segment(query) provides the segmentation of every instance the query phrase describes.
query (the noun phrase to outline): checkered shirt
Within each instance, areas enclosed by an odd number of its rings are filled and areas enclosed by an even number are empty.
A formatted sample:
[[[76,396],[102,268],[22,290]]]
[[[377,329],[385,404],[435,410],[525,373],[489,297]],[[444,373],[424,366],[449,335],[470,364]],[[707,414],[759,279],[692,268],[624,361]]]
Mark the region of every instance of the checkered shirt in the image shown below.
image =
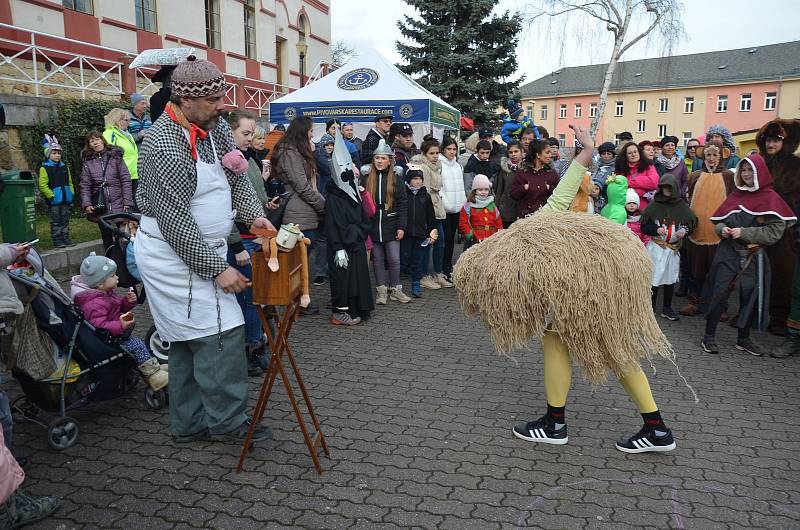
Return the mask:
[[[155,218],[166,241],[194,273],[205,279],[213,278],[224,271],[229,265],[203,239],[188,206],[196,190],[197,180],[196,166],[191,154],[190,145],[181,127],[164,112],[149,130],[140,148],[138,161],[139,181],[136,196],[137,205],[143,215]],[[236,221],[250,226],[256,217],[263,217],[263,210],[246,172],[238,175],[224,168],[231,190],[233,208],[237,211]],[[220,119],[219,123],[206,139],[197,139],[196,144],[198,155],[203,162],[215,163],[210,139],[212,135],[219,158],[236,148],[230,127],[225,120]]]

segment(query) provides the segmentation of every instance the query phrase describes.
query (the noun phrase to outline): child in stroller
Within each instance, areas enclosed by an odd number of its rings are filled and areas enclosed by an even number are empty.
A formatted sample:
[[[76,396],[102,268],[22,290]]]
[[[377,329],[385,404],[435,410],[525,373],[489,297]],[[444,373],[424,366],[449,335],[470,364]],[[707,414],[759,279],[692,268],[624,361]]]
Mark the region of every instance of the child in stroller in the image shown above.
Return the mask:
[[[73,277],[71,283],[71,295],[75,304],[83,313],[87,321],[97,328],[105,329],[113,335],[124,337],[120,344],[135,357],[139,370],[153,390],[159,390],[168,385],[168,366],[159,364],[158,360],[152,356],[148,348],[141,339],[131,336],[135,320],[131,311],[137,304],[136,294],[131,290],[124,299],[115,293],[119,280],[116,274],[117,264],[109,258],[92,254],[82,261],[80,270],[81,274]]]

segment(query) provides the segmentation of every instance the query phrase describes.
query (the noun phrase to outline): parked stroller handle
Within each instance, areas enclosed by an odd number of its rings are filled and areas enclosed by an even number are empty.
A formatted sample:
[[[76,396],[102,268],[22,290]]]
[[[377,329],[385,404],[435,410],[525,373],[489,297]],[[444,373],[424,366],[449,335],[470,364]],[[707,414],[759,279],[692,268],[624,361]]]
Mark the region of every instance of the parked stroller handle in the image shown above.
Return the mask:
[[[123,221],[132,221],[138,223],[140,222],[141,215],[125,212],[114,212],[99,217],[98,222],[103,228],[112,232],[113,234],[126,240],[130,239],[130,235],[121,230],[117,227],[117,223]]]

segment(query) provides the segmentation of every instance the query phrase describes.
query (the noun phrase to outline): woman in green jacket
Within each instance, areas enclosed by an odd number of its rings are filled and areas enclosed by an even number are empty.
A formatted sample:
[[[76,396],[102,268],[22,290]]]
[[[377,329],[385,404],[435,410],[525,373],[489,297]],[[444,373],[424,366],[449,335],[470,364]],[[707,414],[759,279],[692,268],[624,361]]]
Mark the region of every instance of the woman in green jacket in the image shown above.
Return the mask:
[[[103,137],[109,145],[119,147],[123,152],[123,160],[130,174],[133,195],[135,203],[136,190],[138,183],[138,174],[137,170],[138,156],[138,148],[134,138],[128,131],[128,127],[130,120],[130,115],[129,111],[119,108],[114,108],[104,118],[106,127],[103,133]]]

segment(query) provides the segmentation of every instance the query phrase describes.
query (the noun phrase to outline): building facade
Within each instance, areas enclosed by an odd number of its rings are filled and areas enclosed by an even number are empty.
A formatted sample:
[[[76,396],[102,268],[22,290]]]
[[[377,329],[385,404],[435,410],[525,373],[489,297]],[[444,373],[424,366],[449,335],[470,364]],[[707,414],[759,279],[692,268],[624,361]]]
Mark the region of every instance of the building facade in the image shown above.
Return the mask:
[[[325,75],[330,58],[331,25],[329,4],[321,0],[0,0],[0,52],[5,62],[0,63],[0,93],[29,96],[122,98],[134,92],[150,94],[159,88],[149,81],[154,68],[128,69],[129,62],[141,51],[152,48],[193,47],[197,56],[214,62],[226,75],[230,84],[226,99],[229,106],[245,108],[263,115],[267,113],[269,101],[305,84],[311,77]]]
[[[684,144],[690,139],[705,133],[710,125],[721,124],[734,132],[752,130],[775,118],[800,118],[800,41],[751,48],[621,62],[617,66],[597,134],[597,141],[616,141],[617,135],[624,131],[632,132],[635,141],[660,139],[667,134],[675,136]],[[560,69],[521,87],[522,103],[536,124],[543,126],[566,147],[574,146],[574,135],[567,125],[572,123],[589,127],[595,115],[606,66],[602,64]]]

